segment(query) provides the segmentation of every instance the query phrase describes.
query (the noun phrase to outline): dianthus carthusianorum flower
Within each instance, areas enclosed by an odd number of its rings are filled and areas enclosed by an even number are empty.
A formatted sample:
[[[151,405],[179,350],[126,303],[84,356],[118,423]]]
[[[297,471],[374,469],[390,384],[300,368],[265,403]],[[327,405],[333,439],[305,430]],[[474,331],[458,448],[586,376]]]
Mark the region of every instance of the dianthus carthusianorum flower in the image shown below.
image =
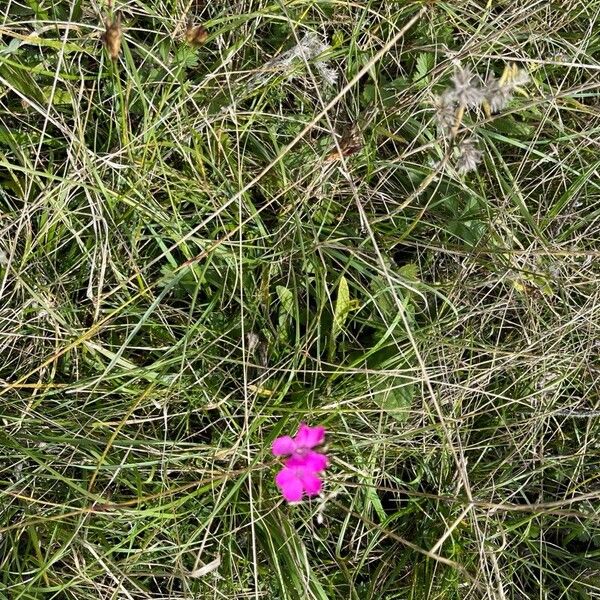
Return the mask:
[[[320,492],[322,483],[320,478],[317,474],[323,471],[328,465],[327,456],[314,450],[314,448],[323,444],[325,436],[325,428],[321,426],[311,427],[302,422],[295,437],[283,436],[276,439],[272,445],[272,453],[276,456],[285,456],[284,467],[275,477],[275,482],[281,491],[284,498],[289,502],[300,501],[305,492],[308,496],[314,496]]]
[[[297,502],[301,500],[304,493],[310,497],[320,494],[322,485],[322,481],[315,471],[305,466],[299,465],[292,467],[285,467],[276,474],[275,481],[285,500],[289,502]]]
[[[286,461],[286,466],[293,466],[301,464],[317,471],[323,470],[327,465],[327,457],[313,450],[317,446],[323,444],[325,435],[325,428],[321,426],[313,427],[308,426],[302,422],[295,437],[285,436],[279,437],[273,442],[272,449],[272,453],[276,456],[290,456]]]

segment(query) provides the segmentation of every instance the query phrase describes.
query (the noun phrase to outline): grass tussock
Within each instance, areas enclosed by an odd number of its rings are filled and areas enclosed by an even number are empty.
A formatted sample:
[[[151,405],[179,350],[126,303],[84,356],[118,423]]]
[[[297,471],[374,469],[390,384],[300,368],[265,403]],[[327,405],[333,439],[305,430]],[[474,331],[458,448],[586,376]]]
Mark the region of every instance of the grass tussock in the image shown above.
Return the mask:
[[[13,599],[181,598],[586,600],[600,597],[600,178],[600,1],[284,2],[85,2],[8,0],[0,12],[0,591]],[[330,463],[322,497],[293,507],[283,503],[272,480],[278,466],[268,450],[274,438],[294,431],[300,421],[327,426]]]

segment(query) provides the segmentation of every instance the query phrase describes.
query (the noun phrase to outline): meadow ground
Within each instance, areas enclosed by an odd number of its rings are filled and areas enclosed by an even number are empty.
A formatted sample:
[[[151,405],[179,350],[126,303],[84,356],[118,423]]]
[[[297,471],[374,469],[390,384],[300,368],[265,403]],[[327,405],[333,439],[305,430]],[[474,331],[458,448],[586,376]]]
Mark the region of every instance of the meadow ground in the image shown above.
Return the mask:
[[[600,596],[600,0],[452,0],[128,1],[2,0],[0,9],[0,597],[13,600],[174,599],[491,599],[589,600]],[[289,506],[273,482],[280,463],[269,451],[275,437],[294,433],[301,422],[326,426],[329,463],[321,496]]]

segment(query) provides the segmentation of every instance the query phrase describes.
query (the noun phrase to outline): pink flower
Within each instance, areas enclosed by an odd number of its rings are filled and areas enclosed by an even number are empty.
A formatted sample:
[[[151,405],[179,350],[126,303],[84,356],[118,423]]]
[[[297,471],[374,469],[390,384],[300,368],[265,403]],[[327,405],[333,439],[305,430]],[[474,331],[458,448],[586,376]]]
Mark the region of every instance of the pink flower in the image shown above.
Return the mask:
[[[287,436],[280,437],[274,440],[272,447],[272,453],[276,456],[281,456],[292,455],[284,463],[287,467],[301,466],[306,467],[314,471],[321,471],[327,466],[328,461],[326,456],[312,450],[316,446],[320,445],[324,442],[325,432],[325,428],[321,426],[311,427],[301,422],[298,432],[294,438]]]
[[[325,428],[321,426],[310,427],[302,422],[295,437],[283,436],[276,439],[272,446],[272,453],[276,456],[289,456],[284,461],[284,468],[277,474],[275,481],[285,499],[289,502],[300,501],[304,492],[309,496],[317,495],[321,489],[321,480],[317,474],[325,469],[328,464],[327,456],[313,450],[313,448],[322,444],[325,436]]]
[[[321,480],[312,469],[301,465],[291,467],[285,466],[282,470],[278,472],[275,478],[276,484],[281,491],[284,499],[290,502],[296,502],[301,500],[304,492],[309,496],[314,496],[319,494],[322,484]]]

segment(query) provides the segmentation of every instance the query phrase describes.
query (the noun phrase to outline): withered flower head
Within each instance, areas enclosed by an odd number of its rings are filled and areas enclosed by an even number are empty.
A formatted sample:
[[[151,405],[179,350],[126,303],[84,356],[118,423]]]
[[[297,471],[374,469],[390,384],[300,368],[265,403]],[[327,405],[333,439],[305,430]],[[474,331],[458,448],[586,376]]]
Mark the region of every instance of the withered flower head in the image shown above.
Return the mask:
[[[208,37],[208,33],[206,29],[201,25],[194,26],[192,22],[190,21],[187,26],[185,33],[185,38],[186,42],[192,46],[199,46],[203,45],[206,41]]]
[[[360,151],[363,146],[363,140],[358,128],[355,124],[347,130],[342,136],[335,148],[324,158],[325,162],[331,162],[336,161],[354,154]]]
[[[103,40],[108,53],[110,57],[113,61],[117,60],[120,51],[122,35],[121,20],[121,16],[119,12],[117,12],[113,20],[106,20],[105,22],[106,30],[103,36]]]

